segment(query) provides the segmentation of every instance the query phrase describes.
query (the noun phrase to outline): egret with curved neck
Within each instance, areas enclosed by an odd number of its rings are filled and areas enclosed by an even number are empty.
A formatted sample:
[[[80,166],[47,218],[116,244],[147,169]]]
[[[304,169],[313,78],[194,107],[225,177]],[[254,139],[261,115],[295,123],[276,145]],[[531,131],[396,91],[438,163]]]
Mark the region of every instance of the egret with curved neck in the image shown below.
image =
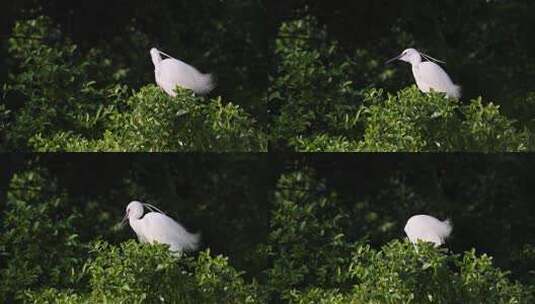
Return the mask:
[[[131,227],[136,234],[140,242],[145,243],[158,243],[167,244],[172,252],[179,254],[185,251],[193,251],[197,249],[200,241],[200,233],[194,234],[188,232],[184,227],[168,216],[162,211],[151,205],[137,201],[133,201],[128,204],[123,222],[128,221]],[[151,211],[144,215],[144,207]]]
[[[177,86],[191,90],[200,95],[208,94],[215,86],[213,78],[211,74],[202,74],[195,68],[182,61],[172,57],[153,47],[150,51],[151,58],[155,68],[155,78],[157,85],[165,91],[170,96],[175,97]],[[162,59],[162,55],[168,58]]]

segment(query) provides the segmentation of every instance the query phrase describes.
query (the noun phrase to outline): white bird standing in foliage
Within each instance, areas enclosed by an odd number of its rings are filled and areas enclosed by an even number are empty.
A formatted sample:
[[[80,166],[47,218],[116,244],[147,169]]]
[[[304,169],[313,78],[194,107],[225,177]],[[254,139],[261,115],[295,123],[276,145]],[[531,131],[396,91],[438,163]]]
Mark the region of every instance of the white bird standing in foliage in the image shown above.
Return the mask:
[[[433,58],[412,48],[410,48],[405,50],[398,56],[387,61],[389,63],[395,60],[399,60],[407,62],[412,65],[412,70],[417,86],[422,92],[427,93],[432,90],[436,92],[442,92],[451,98],[460,98],[461,94],[460,86],[454,84],[448,75],[436,62],[445,63]],[[422,57],[428,61],[422,61]]]
[[[155,77],[157,85],[165,91],[169,96],[176,97],[176,92],[175,91],[177,86],[192,90],[197,94],[202,95],[209,93],[215,86],[212,75],[210,74],[203,74],[193,67],[185,63],[166,54],[153,47],[150,51],[151,56],[155,69]],[[165,59],[162,59],[162,55],[169,57]]]
[[[127,219],[131,227],[137,235],[140,242],[145,243],[153,243],[155,242],[169,245],[171,251],[179,254],[185,251],[192,251],[197,250],[200,238],[200,234],[191,234],[182,226],[157,208],[149,204],[136,201],[131,201],[126,208],[126,214],[123,220],[123,224]],[[152,211],[143,216],[144,210],[144,206]]]
[[[406,224],[404,230],[408,237],[410,241],[414,244],[419,240],[434,243],[435,247],[438,247],[445,243],[445,239],[448,238],[452,231],[452,227],[449,220],[441,221],[431,216],[427,215],[417,215],[410,217]]]

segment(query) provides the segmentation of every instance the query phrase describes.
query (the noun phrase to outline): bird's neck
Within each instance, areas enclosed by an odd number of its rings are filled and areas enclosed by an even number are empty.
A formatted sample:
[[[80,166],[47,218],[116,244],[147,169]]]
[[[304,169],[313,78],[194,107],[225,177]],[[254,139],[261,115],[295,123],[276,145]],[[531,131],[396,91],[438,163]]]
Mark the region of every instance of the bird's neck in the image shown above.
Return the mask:
[[[140,235],[140,223],[141,219],[139,218],[130,217],[129,219],[129,223],[132,228],[136,234]]]
[[[158,53],[151,55],[152,61],[155,67],[159,66],[158,65],[162,60],[161,55]]]
[[[422,62],[422,61],[421,57],[414,57],[416,58],[412,58],[410,61],[410,63],[412,66],[416,66]]]

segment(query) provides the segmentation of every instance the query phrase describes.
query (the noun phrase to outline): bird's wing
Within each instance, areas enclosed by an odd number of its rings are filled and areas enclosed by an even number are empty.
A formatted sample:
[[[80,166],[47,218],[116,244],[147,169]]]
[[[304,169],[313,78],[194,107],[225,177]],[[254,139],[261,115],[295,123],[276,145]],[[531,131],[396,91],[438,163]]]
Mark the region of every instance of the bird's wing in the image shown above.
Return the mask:
[[[194,250],[198,247],[199,237],[197,234],[191,234],[182,226],[167,215],[155,212],[149,212],[142,218],[147,228],[147,237],[152,242],[156,241],[160,243],[168,244],[172,251]]]
[[[177,59],[166,59],[159,63],[158,74],[159,81],[166,91],[170,90],[174,91],[177,85],[192,90],[197,93],[206,93],[214,87],[211,75],[207,74],[203,74],[193,67]]]
[[[447,93],[453,97],[457,97],[455,93],[459,88],[452,81],[447,73],[437,64],[433,62],[427,61],[419,64],[418,67],[418,72],[414,74],[418,84],[428,89],[427,90],[431,89],[438,92],[443,92]]]
[[[443,243],[443,239],[433,231],[426,230],[410,231],[410,229],[408,233],[406,230],[407,235],[409,239],[412,243],[416,243],[418,240],[426,242],[431,242],[435,244],[435,246],[439,246]]]
[[[435,218],[430,216],[424,215],[416,215],[418,216],[411,217],[407,223],[404,229],[410,241],[414,243],[418,240],[426,241],[431,242],[438,246],[444,243],[444,240],[448,237],[451,232],[451,226],[448,221],[442,222]]]

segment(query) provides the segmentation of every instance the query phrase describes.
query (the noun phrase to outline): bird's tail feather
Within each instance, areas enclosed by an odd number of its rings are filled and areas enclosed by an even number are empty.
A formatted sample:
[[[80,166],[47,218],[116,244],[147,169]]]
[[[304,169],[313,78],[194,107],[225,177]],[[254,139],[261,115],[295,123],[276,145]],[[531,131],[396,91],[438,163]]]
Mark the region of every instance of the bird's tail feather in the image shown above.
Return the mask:
[[[204,95],[207,94],[215,88],[216,84],[215,77],[211,74],[200,74],[198,77],[198,86],[195,91],[198,94]]]
[[[445,224],[444,225],[444,230],[442,231],[443,235],[443,238],[448,238],[452,231],[452,225],[450,219],[447,219],[441,223]]]
[[[460,99],[461,95],[461,91],[462,91],[461,87],[458,85],[454,85],[448,94],[450,96],[457,99]]]
[[[199,232],[197,233],[189,233],[188,236],[188,245],[184,248],[189,251],[194,251],[198,249],[201,237],[201,233]]]

